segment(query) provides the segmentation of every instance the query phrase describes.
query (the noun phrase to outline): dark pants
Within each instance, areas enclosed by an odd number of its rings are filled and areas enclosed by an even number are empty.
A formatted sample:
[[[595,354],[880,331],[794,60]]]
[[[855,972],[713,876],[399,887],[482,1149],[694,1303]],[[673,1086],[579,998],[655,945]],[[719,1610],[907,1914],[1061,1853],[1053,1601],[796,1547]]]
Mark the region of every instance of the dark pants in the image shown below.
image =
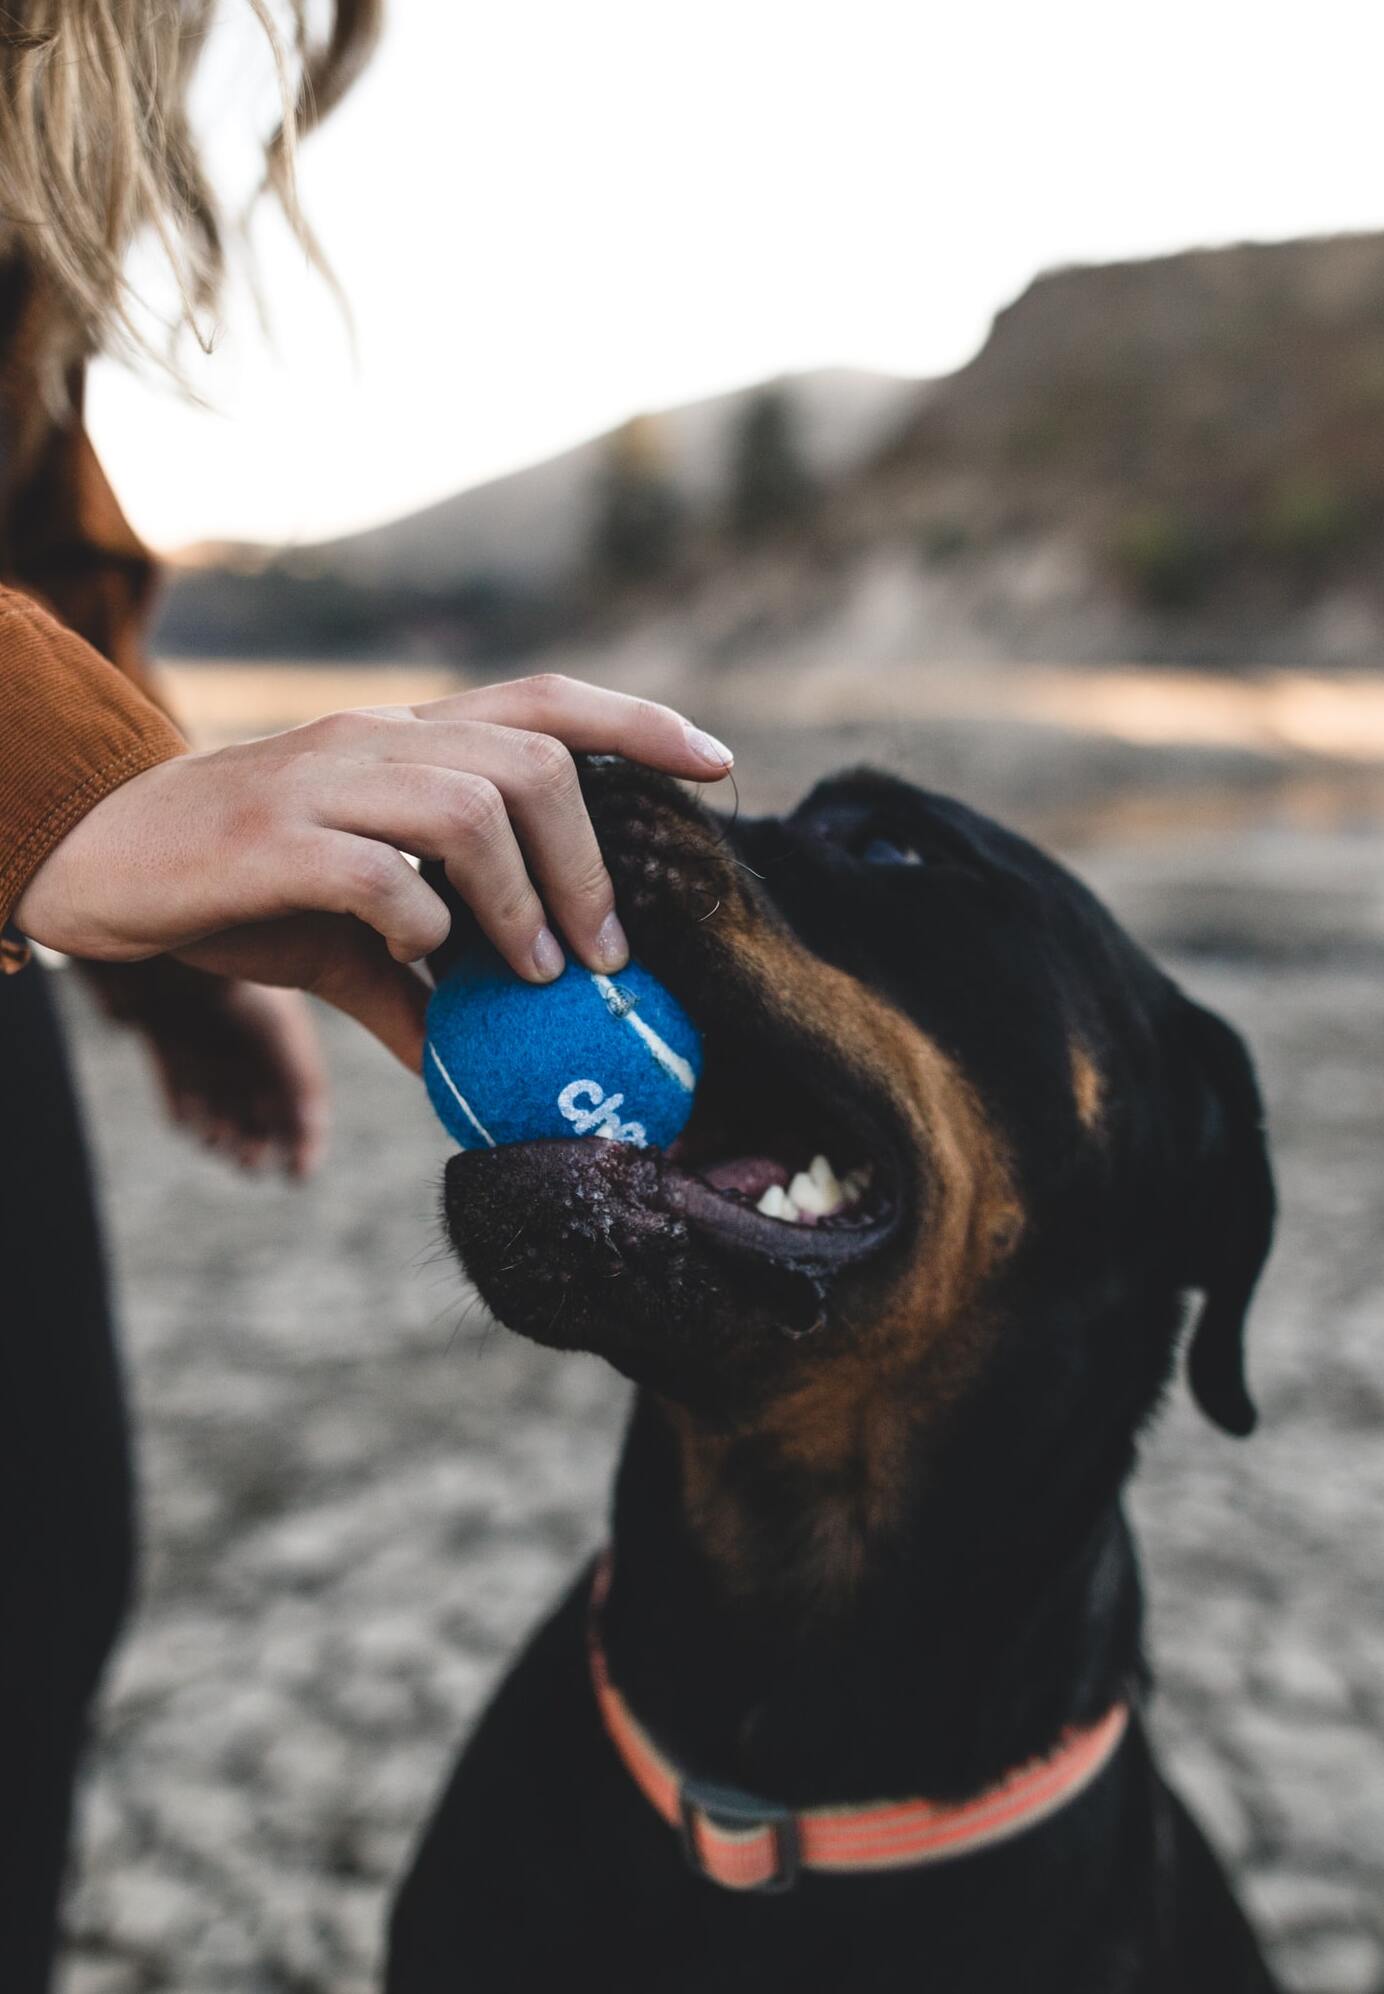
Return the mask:
[[[32,965],[17,976],[0,976],[0,1985],[7,1994],[38,1994],[48,1986],[76,1772],[91,1700],[125,1608],[132,1566],[131,1483],[127,1435],[92,1188],[62,1040],[43,972]]]

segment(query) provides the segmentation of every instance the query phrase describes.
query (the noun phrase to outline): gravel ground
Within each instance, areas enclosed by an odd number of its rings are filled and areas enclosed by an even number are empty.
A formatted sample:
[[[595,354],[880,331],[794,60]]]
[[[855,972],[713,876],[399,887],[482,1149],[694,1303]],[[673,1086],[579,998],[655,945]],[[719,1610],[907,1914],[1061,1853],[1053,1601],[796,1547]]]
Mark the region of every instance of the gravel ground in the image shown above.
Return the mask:
[[[143,1460],[146,1543],[142,1606],[110,1682],[86,1800],[81,1879],[71,1899],[66,1994],[365,1994],[376,1985],[385,1896],[456,1745],[516,1643],[599,1534],[624,1392],[599,1364],[539,1352],[486,1323],[443,1254],[435,1204],[445,1139],[382,1054],[334,1019],[325,1021],[339,1101],[331,1161],[308,1190],[236,1182],[162,1131],[136,1049],[89,1015],[65,978],[107,1191]],[[1272,826],[1171,844],[1089,844],[1080,862],[1201,995],[1242,1024],[1257,1047],[1271,1103],[1286,1216],[1251,1343],[1263,1428],[1248,1446],[1223,1439],[1176,1397],[1148,1448],[1134,1503],[1145,1544],[1161,1690],[1155,1719],[1183,1789],[1237,1870],[1285,1980],[1300,1994],[1378,1994],[1384,1987],[1384,1603],[1380,1581],[1384,1408],[1379,970],[1384,958],[1384,835],[1355,824],[1308,831]],[[842,759],[806,742],[803,759]]]

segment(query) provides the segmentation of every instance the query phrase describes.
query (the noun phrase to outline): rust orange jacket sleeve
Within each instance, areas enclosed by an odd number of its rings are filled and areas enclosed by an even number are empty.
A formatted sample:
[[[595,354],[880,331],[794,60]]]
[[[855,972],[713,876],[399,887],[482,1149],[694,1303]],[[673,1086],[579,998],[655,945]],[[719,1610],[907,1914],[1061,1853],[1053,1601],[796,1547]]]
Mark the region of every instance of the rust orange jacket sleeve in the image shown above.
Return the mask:
[[[182,751],[185,744],[174,724],[131,679],[23,593],[0,587],[0,927],[6,922],[32,873],[70,828],[106,794],[139,772]],[[6,949],[6,965],[19,966],[19,952]]]
[[[184,750],[183,738],[161,707],[144,661],[143,632],[155,586],[155,563],[124,517],[82,425],[82,372],[72,369],[65,408],[55,415],[41,390],[36,357],[49,337],[42,297],[22,269],[0,271],[0,579],[0,634],[0,929],[34,871],[71,826],[108,792],[141,771]],[[22,950],[5,948],[3,966],[18,967]]]

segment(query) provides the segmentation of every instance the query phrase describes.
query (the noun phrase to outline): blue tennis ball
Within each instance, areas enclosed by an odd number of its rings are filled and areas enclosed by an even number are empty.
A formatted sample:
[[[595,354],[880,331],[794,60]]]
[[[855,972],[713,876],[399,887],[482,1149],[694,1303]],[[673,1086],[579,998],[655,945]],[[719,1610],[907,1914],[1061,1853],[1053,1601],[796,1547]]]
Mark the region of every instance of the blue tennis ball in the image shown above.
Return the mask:
[[[607,1137],[639,1146],[670,1144],[688,1121],[702,1058],[700,1035],[678,1003],[656,978],[633,962],[612,979],[570,961],[556,982],[538,987],[519,978],[487,943],[476,943],[450,969],[429,1000],[423,1071],[432,1104],[448,1131],[464,1149],[480,1149],[544,1138]]]

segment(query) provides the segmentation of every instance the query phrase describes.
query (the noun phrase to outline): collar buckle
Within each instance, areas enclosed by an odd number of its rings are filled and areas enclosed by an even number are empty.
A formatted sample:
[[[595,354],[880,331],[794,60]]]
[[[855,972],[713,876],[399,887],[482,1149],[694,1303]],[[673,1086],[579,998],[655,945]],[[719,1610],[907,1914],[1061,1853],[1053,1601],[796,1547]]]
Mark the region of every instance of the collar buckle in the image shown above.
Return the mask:
[[[697,1836],[697,1816],[704,1816],[711,1827],[744,1834],[759,1830],[771,1834],[774,1854],[773,1871],[763,1880],[745,1887],[754,1894],[785,1894],[795,1887],[801,1866],[801,1840],[796,1812],[741,1790],[692,1777],[683,1778],[678,1792],[679,1830],[684,1854],[691,1870],[710,1881],[718,1881],[704,1862]]]

